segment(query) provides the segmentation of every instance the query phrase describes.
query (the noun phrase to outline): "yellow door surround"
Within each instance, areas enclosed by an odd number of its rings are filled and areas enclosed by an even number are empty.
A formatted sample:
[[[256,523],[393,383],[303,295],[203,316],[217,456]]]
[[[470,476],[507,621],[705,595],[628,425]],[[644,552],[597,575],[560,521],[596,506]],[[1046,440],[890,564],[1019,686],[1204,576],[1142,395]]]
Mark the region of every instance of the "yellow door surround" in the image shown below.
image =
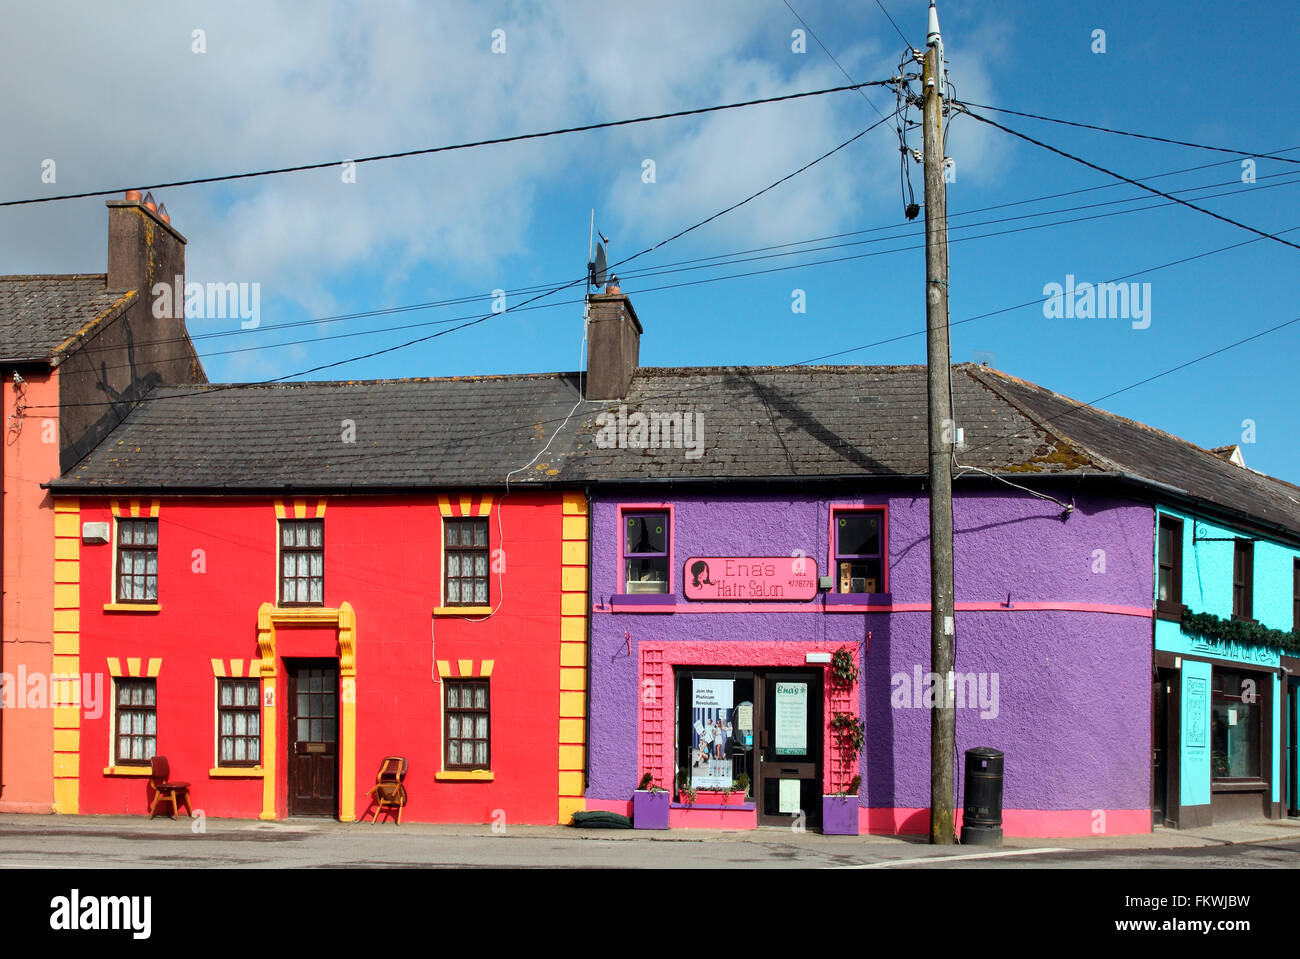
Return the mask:
[[[350,603],[345,602],[336,608],[314,607],[279,607],[265,602],[258,609],[258,650],[261,676],[264,682],[262,711],[263,747],[263,807],[259,819],[276,819],[277,761],[277,742],[276,705],[274,696],[266,697],[266,689],[274,690],[277,671],[276,626],[287,624],[312,624],[333,625],[337,631],[340,678],[340,699],[341,703],[339,784],[341,805],[340,821],[355,822],[356,698],[355,642],[356,635],[354,610]]]

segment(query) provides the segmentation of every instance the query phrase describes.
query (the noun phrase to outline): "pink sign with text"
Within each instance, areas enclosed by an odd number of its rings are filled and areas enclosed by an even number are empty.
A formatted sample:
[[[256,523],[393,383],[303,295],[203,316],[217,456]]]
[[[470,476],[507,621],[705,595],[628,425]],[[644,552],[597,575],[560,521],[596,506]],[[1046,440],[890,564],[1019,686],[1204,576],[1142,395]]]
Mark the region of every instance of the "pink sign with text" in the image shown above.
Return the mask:
[[[692,557],[686,560],[683,575],[685,595],[688,600],[756,601],[769,600],[812,600],[817,594],[817,565],[813,558],[805,556],[787,557]]]

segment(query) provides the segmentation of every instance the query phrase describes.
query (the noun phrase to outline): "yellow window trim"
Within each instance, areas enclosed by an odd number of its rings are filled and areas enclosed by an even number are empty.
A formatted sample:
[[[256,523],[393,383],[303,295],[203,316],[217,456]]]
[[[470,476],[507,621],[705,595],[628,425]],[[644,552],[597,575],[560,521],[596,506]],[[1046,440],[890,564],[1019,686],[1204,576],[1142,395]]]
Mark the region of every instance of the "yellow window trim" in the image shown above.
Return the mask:
[[[217,767],[209,770],[209,776],[216,778],[262,778],[265,772],[264,767]]]
[[[153,774],[151,766],[117,765],[105,767],[103,771],[104,775],[113,776],[140,777],[149,777]]]
[[[466,770],[440,771],[435,774],[436,781],[494,781],[494,773],[489,770],[475,769],[477,770]]]
[[[486,605],[484,606],[450,606],[436,607],[433,611],[433,615],[438,616],[476,616],[491,615],[493,608]]]
[[[161,605],[157,603],[106,603],[103,607],[104,612],[121,612],[154,613],[161,611]]]

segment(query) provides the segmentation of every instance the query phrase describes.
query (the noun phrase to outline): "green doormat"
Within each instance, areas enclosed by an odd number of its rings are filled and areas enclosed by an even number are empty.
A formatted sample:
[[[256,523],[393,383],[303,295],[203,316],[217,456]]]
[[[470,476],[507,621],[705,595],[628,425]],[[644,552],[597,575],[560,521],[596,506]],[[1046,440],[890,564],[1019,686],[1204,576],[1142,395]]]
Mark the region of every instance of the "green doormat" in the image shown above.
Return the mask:
[[[587,811],[585,812],[575,812],[572,817],[572,825],[581,828],[605,828],[628,829],[633,828],[632,820],[627,816],[607,811]]]

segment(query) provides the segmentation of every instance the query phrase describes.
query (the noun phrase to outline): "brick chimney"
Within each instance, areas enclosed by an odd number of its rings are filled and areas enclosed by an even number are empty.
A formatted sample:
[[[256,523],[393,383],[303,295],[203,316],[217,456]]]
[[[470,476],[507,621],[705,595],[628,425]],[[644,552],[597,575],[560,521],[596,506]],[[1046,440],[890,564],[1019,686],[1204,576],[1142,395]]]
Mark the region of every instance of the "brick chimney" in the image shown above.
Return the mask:
[[[589,307],[586,396],[590,400],[606,400],[626,397],[639,360],[639,340],[643,330],[629,299],[612,282],[606,293],[591,295],[588,299]]]

